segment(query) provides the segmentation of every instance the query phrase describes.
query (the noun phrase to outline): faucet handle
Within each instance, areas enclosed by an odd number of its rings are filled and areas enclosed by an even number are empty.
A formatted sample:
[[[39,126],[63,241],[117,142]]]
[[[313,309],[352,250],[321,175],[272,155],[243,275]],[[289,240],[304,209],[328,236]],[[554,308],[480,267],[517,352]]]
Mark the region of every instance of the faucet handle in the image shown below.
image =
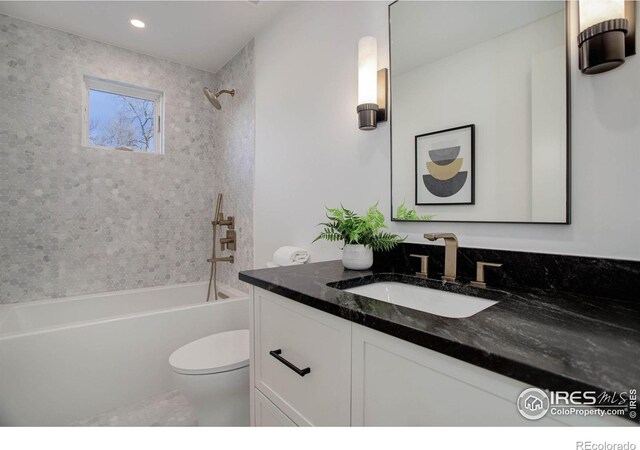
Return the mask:
[[[235,220],[234,216],[228,216],[226,220],[224,217],[223,213],[220,213],[218,219],[214,224],[214,225],[227,226],[229,230],[230,229],[234,229],[235,221]]]
[[[420,258],[421,262],[421,266],[420,271],[415,273],[418,276],[426,278],[428,277],[428,260],[429,256],[427,255],[410,254],[411,257]]]
[[[484,277],[485,267],[493,267],[497,268],[502,266],[504,264],[498,263],[481,262],[477,262],[476,279],[475,281],[471,281],[470,284],[475,287],[482,288],[486,288],[487,286],[486,282]]]
[[[220,241],[221,251],[225,251],[225,246],[227,250],[235,251],[236,249],[236,234],[235,230],[231,229],[230,229],[226,231],[226,236],[225,238],[221,238]]]

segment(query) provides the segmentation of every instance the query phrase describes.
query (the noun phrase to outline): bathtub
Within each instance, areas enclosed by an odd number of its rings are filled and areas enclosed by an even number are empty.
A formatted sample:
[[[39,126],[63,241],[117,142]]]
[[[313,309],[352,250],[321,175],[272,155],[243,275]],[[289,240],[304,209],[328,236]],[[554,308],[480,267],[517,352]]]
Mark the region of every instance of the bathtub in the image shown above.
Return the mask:
[[[177,285],[6,305],[0,305],[0,425],[19,425],[38,426],[65,425],[173,390],[172,378],[168,358],[173,351],[187,343],[210,334],[249,327],[249,306],[247,294],[226,287],[219,290],[230,298],[206,303],[207,282]]]

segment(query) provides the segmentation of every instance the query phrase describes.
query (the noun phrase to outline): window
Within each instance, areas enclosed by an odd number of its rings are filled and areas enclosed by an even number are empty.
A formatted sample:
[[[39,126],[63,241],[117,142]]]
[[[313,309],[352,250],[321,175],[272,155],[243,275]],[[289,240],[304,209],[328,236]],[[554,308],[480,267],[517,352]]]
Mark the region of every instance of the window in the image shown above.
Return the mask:
[[[83,130],[83,145],[90,147],[106,148],[147,153],[163,154],[163,149],[163,92],[113,81],[90,77],[85,77],[84,81]]]

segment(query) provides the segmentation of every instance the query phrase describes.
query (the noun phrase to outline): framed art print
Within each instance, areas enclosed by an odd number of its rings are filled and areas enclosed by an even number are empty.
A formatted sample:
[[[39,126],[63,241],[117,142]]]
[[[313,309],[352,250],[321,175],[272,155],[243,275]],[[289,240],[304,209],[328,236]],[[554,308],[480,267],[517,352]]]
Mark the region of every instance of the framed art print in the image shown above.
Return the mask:
[[[475,203],[475,125],[463,126],[424,134],[415,136],[415,205],[466,205]]]

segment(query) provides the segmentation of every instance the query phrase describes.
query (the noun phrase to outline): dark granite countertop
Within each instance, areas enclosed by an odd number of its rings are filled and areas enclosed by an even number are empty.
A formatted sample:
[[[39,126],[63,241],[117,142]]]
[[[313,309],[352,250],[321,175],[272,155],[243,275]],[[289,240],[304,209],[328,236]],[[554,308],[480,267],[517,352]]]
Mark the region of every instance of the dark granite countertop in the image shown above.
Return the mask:
[[[408,274],[377,270],[359,271],[345,270],[340,260],[302,265],[240,272],[240,280],[345,319],[541,388],[555,390],[601,390],[619,392],[640,387],[640,303],[628,300],[618,300],[537,289],[525,292],[510,288],[509,292],[477,289],[466,285],[427,280]],[[446,318],[349,293],[340,289],[370,282],[371,277],[383,281],[400,281],[482,297],[500,300],[497,304],[470,317],[461,319]]]

